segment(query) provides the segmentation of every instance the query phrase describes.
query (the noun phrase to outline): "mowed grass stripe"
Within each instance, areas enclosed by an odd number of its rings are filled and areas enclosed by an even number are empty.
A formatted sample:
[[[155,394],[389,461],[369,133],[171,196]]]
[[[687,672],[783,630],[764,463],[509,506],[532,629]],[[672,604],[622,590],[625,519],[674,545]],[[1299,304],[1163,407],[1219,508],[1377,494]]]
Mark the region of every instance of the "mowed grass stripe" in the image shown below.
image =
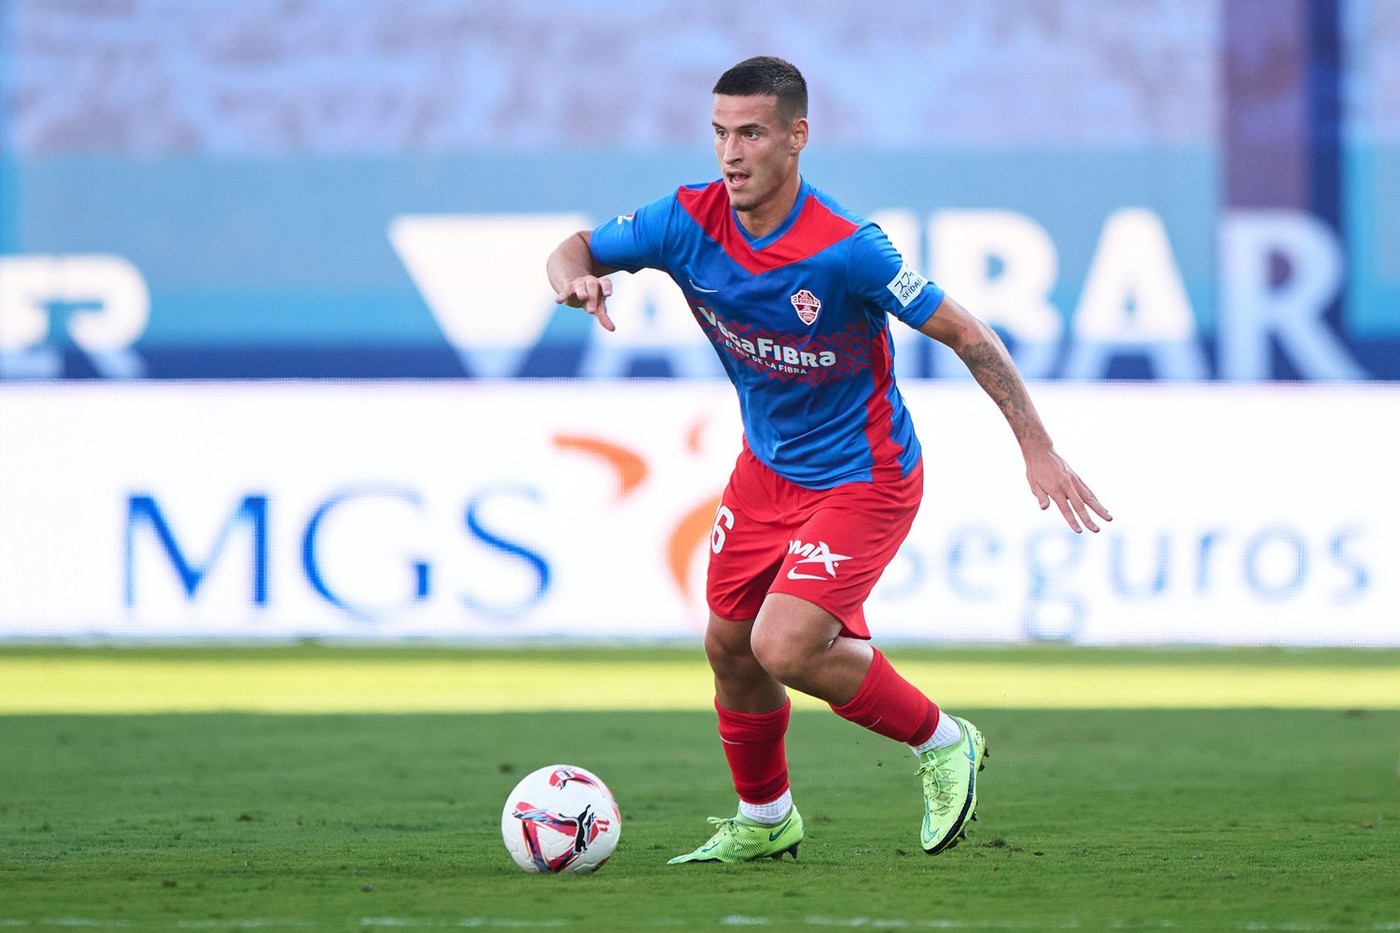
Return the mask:
[[[0,714],[98,714],[226,711],[279,713],[484,712],[548,710],[708,710],[712,702],[711,678],[702,657],[668,658],[623,650],[571,659],[554,654],[534,658],[527,653],[396,657],[379,651],[361,658],[272,655],[265,657],[143,653],[128,658],[119,651],[0,655]],[[1286,664],[1227,663],[1212,654],[1193,664],[1174,657],[1167,663],[1112,663],[1112,657],[1073,662],[1060,655],[1043,664],[1032,654],[1007,660],[895,658],[901,672],[944,706],[970,708],[1229,708],[1400,709],[1400,669],[1392,663],[1301,663],[1295,657]],[[795,708],[822,708],[820,702],[794,695]]]

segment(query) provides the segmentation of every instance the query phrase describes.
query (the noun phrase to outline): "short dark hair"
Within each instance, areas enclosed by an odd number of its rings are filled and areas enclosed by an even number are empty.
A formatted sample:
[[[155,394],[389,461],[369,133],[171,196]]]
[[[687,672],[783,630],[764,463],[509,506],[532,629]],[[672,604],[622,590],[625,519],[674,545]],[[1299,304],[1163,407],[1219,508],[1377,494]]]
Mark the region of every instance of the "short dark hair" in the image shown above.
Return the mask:
[[[736,64],[721,75],[713,89],[714,94],[733,96],[758,96],[771,95],[776,97],[778,114],[787,124],[807,116],[808,94],[805,79],[796,67],[783,59],[771,56],[757,56]]]

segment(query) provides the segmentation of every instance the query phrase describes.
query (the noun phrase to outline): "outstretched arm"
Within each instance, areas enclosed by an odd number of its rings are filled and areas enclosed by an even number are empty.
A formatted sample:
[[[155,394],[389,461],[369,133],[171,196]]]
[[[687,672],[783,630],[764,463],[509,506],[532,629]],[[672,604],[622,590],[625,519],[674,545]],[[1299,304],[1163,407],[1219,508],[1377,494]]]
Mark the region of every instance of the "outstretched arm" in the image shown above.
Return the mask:
[[[583,309],[595,317],[606,330],[614,332],[615,326],[607,314],[606,299],[612,292],[612,283],[605,276],[617,270],[599,264],[593,259],[589,231],[579,231],[564,240],[547,259],[546,270],[549,281],[556,292],[556,303]]]
[[[1025,460],[1027,480],[1041,508],[1046,510],[1053,501],[1073,531],[1079,534],[1084,526],[1095,533],[1100,530],[1093,515],[1111,522],[1112,517],[1087,486],[1058,454],[1031,400],[1019,372],[1001,340],[990,327],[969,313],[946,295],[935,314],[919,328],[922,333],[950,347],[960,358],[983,389],[1002,411],[1020,447]]]

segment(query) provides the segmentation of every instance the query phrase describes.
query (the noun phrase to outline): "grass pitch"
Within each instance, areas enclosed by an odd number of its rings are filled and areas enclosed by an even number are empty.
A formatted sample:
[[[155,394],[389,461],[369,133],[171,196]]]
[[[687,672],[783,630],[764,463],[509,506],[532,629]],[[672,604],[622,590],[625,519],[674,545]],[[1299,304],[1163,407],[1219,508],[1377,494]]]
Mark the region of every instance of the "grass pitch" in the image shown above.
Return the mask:
[[[288,648],[0,648],[0,713],[304,712],[477,712],[629,709],[710,711],[712,679],[699,649],[674,648],[483,650],[426,648],[354,649],[307,645]],[[958,649],[887,649],[904,675],[946,706],[964,708],[1245,708],[1400,709],[1400,651],[1239,649],[1235,650],[1094,650],[1042,645],[1031,648]],[[826,709],[822,703],[794,693],[795,709]]]
[[[799,859],[741,865],[664,865],[708,836],[704,817],[733,812],[702,660],[695,651],[492,652],[297,648],[222,651],[9,649],[0,656],[0,815],[0,928],[361,930],[376,927],[601,930],[1017,929],[1400,930],[1400,656],[1392,652],[1268,652],[890,651],[891,657],[937,698],[984,728],[993,754],[983,778],[981,815],[966,843],[933,859],[917,848],[918,786],[907,751],[807,703],[797,707],[788,744],[795,795],[809,828]],[[509,789],[526,771],[558,760],[596,769],[619,795],[625,823],[617,855],[594,877],[527,877],[506,856],[499,837],[500,808]],[[512,688],[529,708],[550,665],[571,664],[567,695],[627,697],[629,670],[688,698],[643,711],[628,708],[509,712],[504,701]],[[1200,684],[1249,674],[1261,699],[1194,708],[1176,693],[1172,709],[1155,708],[1125,684],[1169,674]],[[1005,702],[970,703],[949,672],[1008,664]],[[1030,683],[1062,686],[1068,669],[1083,695],[1077,710],[1023,699]],[[319,688],[279,694],[278,678],[298,668]],[[483,676],[478,690],[451,684],[436,664]],[[330,712],[267,712],[269,695],[302,710],[317,696]],[[236,695],[239,669],[263,683],[263,691]],[[1356,682],[1372,683],[1367,704],[1343,702]],[[90,665],[124,673],[106,681]]]

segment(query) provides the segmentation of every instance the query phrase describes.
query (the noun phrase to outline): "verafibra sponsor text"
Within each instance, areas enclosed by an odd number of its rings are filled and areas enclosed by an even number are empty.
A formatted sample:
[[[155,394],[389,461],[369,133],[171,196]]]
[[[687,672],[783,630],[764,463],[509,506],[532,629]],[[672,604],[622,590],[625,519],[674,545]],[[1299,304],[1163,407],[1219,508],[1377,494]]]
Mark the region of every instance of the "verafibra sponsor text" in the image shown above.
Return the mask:
[[[722,339],[725,346],[767,366],[793,372],[801,372],[816,368],[827,368],[835,365],[837,357],[835,351],[823,350],[815,352],[779,343],[767,337],[758,337],[752,340],[734,333],[718,317],[713,310],[703,305],[696,305],[695,310],[697,315],[714,329]]]

